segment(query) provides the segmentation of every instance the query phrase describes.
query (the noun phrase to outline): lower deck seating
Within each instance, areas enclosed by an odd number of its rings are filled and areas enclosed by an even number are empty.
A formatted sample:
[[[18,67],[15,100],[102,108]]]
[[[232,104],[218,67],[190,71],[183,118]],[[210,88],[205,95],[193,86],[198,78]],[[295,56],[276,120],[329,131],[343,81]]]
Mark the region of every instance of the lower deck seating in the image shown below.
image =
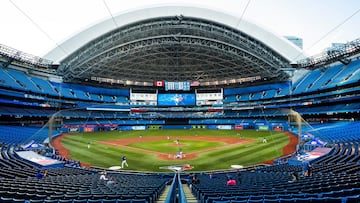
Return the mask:
[[[100,175],[96,170],[70,167],[52,169],[48,169],[48,175],[40,179],[36,177],[39,168],[17,157],[11,152],[14,148],[9,145],[1,145],[0,170],[0,202],[23,202],[27,201],[34,202],[100,202],[145,203],[154,203],[159,197],[169,179],[158,174],[134,174],[114,173],[108,172],[108,178],[113,178],[115,182],[112,186],[108,186],[106,181],[100,180]]]
[[[237,173],[217,174],[217,179],[210,179],[208,175],[199,175],[200,183],[192,186],[193,192],[201,203],[215,203],[264,202],[326,202],[322,200],[327,199],[327,202],[345,202],[348,198],[359,197],[360,193],[360,174],[324,173],[317,173],[310,177],[300,177],[299,181],[291,182],[291,174],[287,172],[241,172]],[[226,182],[229,175],[233,176],[238,182],[236,186],[227,186]],[[239,173],[241,177],[239,179]]]
[[[328,154],[310,162],[313,167],[312,176],[303,176],[303,167],[300,165],[292,165],[285,163],[258,168],[252,172],[247,171],[229,172],[217,173],[215,179],[210,179],[208,174],[199,174],[200,184],[192,185],[192,191],[197,198],[202,203],[230,203],[253,202],[336,202],[359,202],[360,196],[360,167],[359,142],[353,142],[349,143],[337,143]],[[228,176],[232,176],[237,182],[237,186],[226,186]],[[300,179],[293,181],[292,173],[297,173]]]

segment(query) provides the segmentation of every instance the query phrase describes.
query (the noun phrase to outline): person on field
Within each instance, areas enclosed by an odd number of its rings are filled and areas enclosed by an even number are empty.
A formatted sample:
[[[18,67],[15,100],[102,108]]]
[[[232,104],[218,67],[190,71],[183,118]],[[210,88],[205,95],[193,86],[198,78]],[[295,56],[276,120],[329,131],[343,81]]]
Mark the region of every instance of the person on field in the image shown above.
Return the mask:
[[[127,160],[126,161],[126,157],[124,154],[122,157],[122,163],[121,167],[124,168],[125,164],[127,168],[128,167]]]
[[[179,150],[175,157],[178,159],[182,159],[183,157],[183,153],[182,148],[179,148]]]

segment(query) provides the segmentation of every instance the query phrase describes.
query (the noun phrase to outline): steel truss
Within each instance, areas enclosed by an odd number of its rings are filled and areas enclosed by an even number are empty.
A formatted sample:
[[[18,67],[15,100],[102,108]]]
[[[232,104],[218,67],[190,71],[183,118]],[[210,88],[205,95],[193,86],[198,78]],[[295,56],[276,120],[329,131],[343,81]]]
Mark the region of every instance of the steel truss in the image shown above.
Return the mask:
[[[119,28],[92,41],[63,60],[58,70],[63,76],[65,81],[70,82],[74,80],[89,78],[93,76],[131,81],[152,82],[159,80],[174,81],[192,81],[196,80],[204,82],[210,81],[227,80],[256,76],[270,80],[285,80],[290,76],[282,70],[289,67],[289,61],[259,41],[239,31],[223,25],[201,19],[175,17],[151,19]]]

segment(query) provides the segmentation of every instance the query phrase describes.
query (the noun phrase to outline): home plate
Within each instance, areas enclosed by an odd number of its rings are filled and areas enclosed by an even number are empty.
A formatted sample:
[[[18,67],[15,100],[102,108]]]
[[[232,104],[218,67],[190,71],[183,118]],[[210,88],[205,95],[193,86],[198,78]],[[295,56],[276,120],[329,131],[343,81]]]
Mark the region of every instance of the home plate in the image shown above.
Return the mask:
[[[121,169],[121,166],[113,166],[108,168],[111,170],[117,170]]]
[[[231,165],[231,168],[236,169],[242,169],[244,167],[241,165]]]

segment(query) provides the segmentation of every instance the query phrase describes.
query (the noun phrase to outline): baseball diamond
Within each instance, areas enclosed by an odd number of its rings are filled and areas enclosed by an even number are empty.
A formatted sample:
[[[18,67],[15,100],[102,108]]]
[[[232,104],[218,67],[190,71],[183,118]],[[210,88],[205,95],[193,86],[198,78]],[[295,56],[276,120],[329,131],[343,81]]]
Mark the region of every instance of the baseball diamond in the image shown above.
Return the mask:
[[[158,171],[160,166],[170,164],[190,163],[195,166],[194,170],[227,169],[232,164],[251,165],[261,163],[272,163],[272,159],[294,152],[298,142],[296,137],[288,133],[254,131],[250,130],[242,131],[243,137],[239,138],[236,131],[231,130],[226,132],[213,130],[164,130],[160,131],[150,131],[148,135],[141,131],[142,137],[137,136],[141,132],[121,132],[119,137],[119,132],[84,133],[82,134],[64,135],[54,140],[53,145],[60,153],[63,156],[80,160],[87,166],[93,165],[105,167],[109,167],[120,161],[119,156],[123,153],[129,153],[128,158],[130,164],[129,168],[135,170],[153,170]],[[92,147],[89,151],[83,143],[92,138]],[[265,133],[269,138],[269,143],[264,145],[261,140]],[[176,158],[176,153],[181,148],[184,156],[180,159]],[[177,139],[180,141],[178,145],[173,142]],[[215,164],[208,164],[213,163],[218,160],[222,160]],[[95,160],[99,156],[101,160]],[[169,134],[170,139],[166,139]],[[267,154],[262,154],[271,151]]]

